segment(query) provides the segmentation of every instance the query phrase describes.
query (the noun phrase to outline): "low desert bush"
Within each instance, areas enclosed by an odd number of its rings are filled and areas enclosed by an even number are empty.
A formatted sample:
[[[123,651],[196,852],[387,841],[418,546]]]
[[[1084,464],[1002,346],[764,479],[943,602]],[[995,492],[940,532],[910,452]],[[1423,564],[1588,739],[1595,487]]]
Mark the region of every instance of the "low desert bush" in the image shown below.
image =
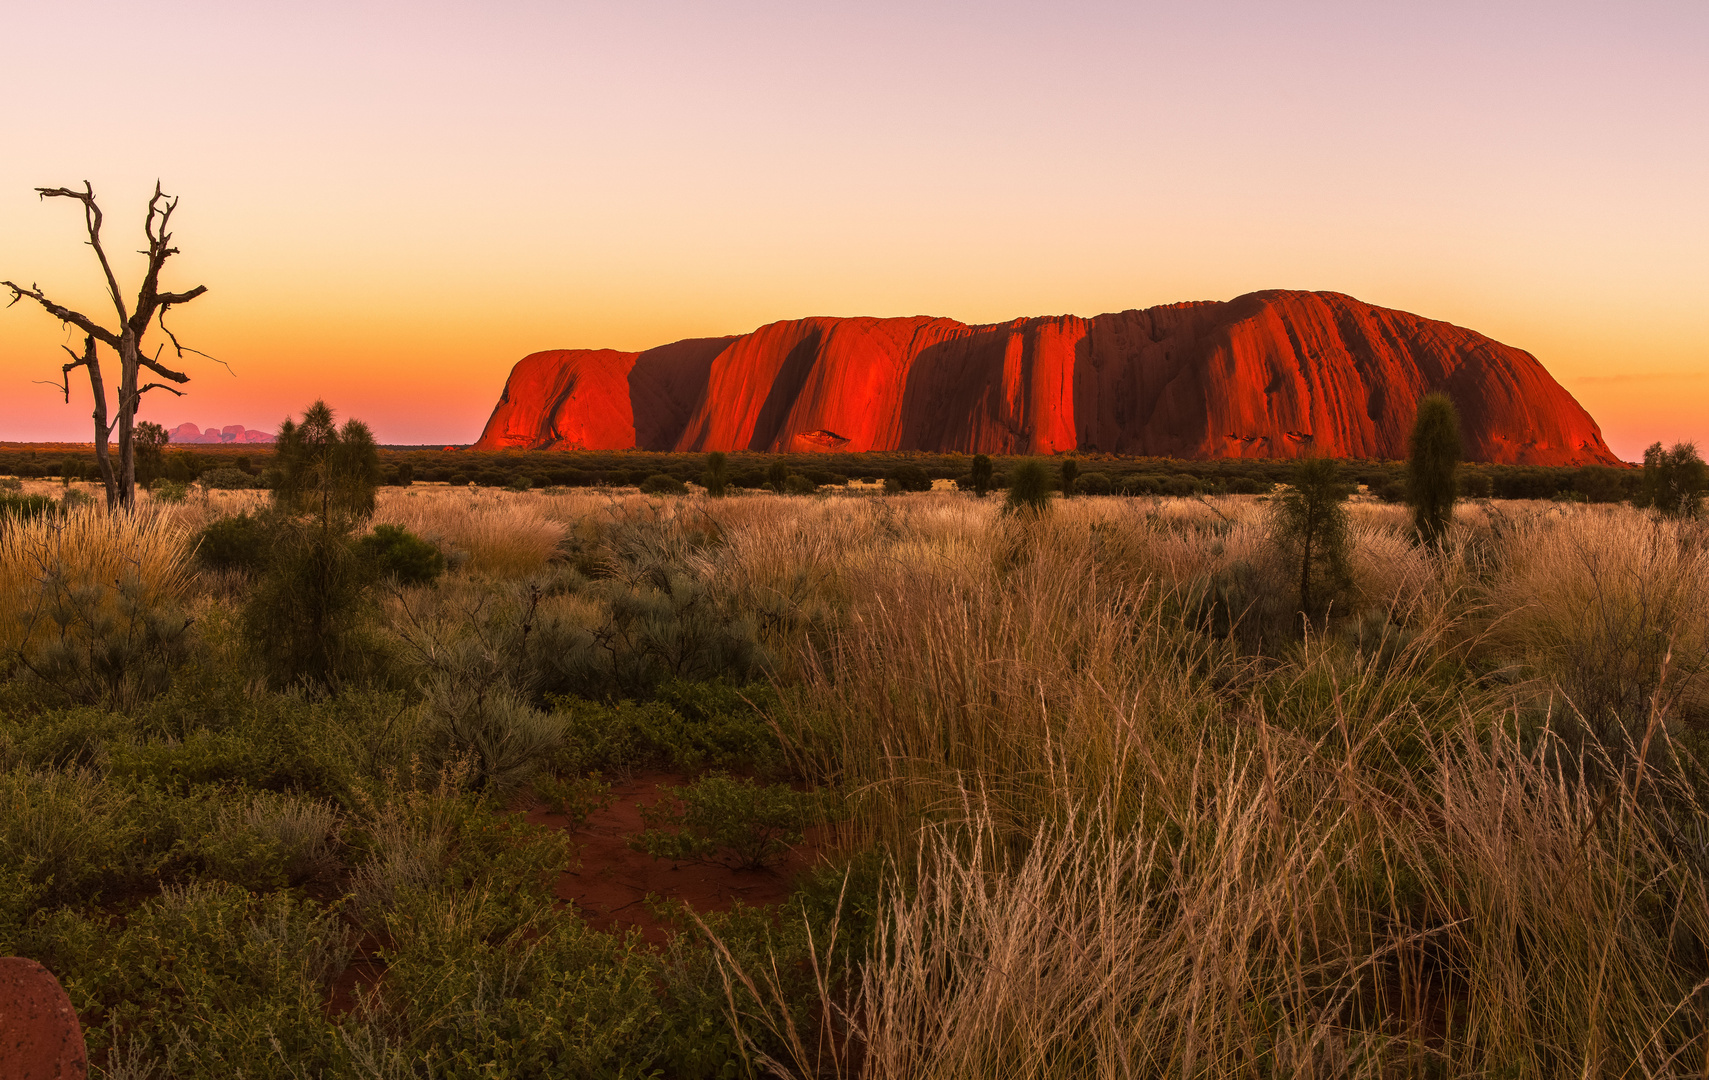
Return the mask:
[[[266,566],[275,541],[278,524],[260,515],[243,511],[235,515],[218,518],[202,529],[193,543],[198,562],[210,570],[236,570],[252,573],[259,572]]]
[[[247,490],[258,486],[257,478],[237,468],[225,466],[203,472],[197,479],[197,483],[209,490]]]
[[[358,555],[368,563],[376,577],[392,580],[403,586],[430,584],[444,572],[446,564],[444,556],[436,546],[396,525],[382,524],[375,526],[372,532],[356,541]]]
[[[639,489],[642,493],[653,495],[679,495],[686,494],[687,489],[686,485],[672,477],[664,474],[652,474],[640,482]]]
[[[758,785],[751,777],[739,780],[714,772],[687,785],[664,793],[659,802],[640,808],[647,829],[630,842],[636,849],[670,861],[712,864],[734,870],[754,871],[774,868],[793,846],[801,843],[819,801],[784,784]]]

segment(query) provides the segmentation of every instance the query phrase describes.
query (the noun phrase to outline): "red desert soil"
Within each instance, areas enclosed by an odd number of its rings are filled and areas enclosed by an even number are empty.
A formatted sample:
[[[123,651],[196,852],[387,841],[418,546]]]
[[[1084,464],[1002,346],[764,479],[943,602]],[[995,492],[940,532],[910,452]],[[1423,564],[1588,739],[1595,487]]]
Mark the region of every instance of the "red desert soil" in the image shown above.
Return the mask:
[[[627,449],[691,452],[743,450],[777,452],[910,450],[997,454],[1048,454],[1071,450],[1185,458],[1403,457],[1417,402],[1426,392],[1445,391],[1458,406],[1468,460],[1531,465],[1618,464],[1593,419],[1532,355],[1464,328],[1326,292],[1265,291],[1222,302],[1185,303],[1082,318],[1062,315],[972,327],[946,318],[815,318],[775,323],[738,337],[687,340],[646,351],[564,350],[531,354],[516,364],[476,449]]]
[[[645,830],[638,803],[655,804],[688,779],[671,773],[646,773],[611,785],[611,805],[590,815],[584,824],[568,833],[579,850],[579,865],[560,873],[555,892],[560,899],[574,904],[588,924],[601,931],[623,934],[633,927],[649,944],[664,945],[677,927],[656,917],[645,901],[650,894],[667,901],[683,901],[699,912],[728,911],[738,900],[753,908],[787,900],[800,874],[816,862],[822,851],[817,830],[808,830],[806,842],[795,847],[775,871],[743,871],[657,859],[628,847],[628,838]],[[382,943],[371,939],[359,944],[356,958],[332,985],[328,1006],[329,1014],[344,1014],[356,1005],[358,991],[368,992],[383,981],[384,964],[376,957]],[[528,823],[569,830],[568,816],[534,805],[520,809]]]
[[[645,829],[637,803],[655,804],[686,780],[673,774],[653,773],[611,785],[611,806],[591,814],[584,825],[570,834],[580,849],[580,867],[561,873],[555,891],[560,898],[574,903],[591,926],[611,933],[637,928],[649,943],[664,944],[672,928],[655,917],[644,901],[649,894],[685,902],[699,912],[729,910],[738,899],[750,907],[782,902],[792,893],[797,876],[817,859],[820,851],[812,832],[775,871],[743,871],[658,859],[628,847],[627,838]],[[565,815],[536,807],[525,814],[529,823],[565,828],[569,823]]]
[[[88,1074],[86,1050],[81,1028],[67,994],[53,974],[36,961],[15,957],[0,958],[0,1078],[7,1080],[83,1080]]]

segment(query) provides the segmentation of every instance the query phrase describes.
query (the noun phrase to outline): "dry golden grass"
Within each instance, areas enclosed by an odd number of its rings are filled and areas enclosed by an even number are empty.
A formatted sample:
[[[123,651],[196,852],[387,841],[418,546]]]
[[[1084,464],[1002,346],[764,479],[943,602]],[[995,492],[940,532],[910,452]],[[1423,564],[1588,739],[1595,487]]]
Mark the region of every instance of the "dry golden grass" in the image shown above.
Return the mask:
[[[464,560],[469,570],[496,577],[521,576],[541,570],[554,555],[567,530],[545,511],[549,496],[478,489],[445,488],[401,489],[382,489],[374,521],[399,525],[448,549],[454,562]]]
[[[25,635],[47,633],[45,620],[29,620],[42,607],[42,580],[53,572],[62,572],[68,587],[109,586],[133,577],[140,585],[139,599],[148,606],[170,605],[184,594],[192,581],[186,529],[173,518],[151,512],[145,507],[133,513],[108,513],[103,506],[88,502],[62,515],[8,524],[0,533],[0,647],[9,653],[25,645]]]
[[[1002,519],[991,504],[939,494],[889,500],[780,500],[710,507],[727,541],[713,556],[713,578],[736,593],[788,592],[835,615],[827,639],[773,643],[796,651],[779,728],[808,774],[849,794],[848,844],[880,843],[895,856],[873,946],[844,976],[824,969],[819,1033],[796,1028],[762,977],[724,957],[732,1009],[771,1027],[791,1055],[766,1064],[776,1074],[935,1077],[1398,1075],[1673,1076],[1705,1067],[1709,924],[1709,815],[1670,750],[1694,699],[1665,679],[1606,751],[1523,720],[1542,692],[1619,679],[1618,640],[1585,628],[1600,603],[1675,648],[1675,661],[1709,616],[1702,535],[1631,511],[1535,506],[1467,510],[1441,555],[1415,549],[1393,507],[1354,506],[1355,602],[1379,612],[1373,637],[1349,623],[1266,660],[1201,632],[1195,600],[1202,582],[1244,566],[1264,589],[1287,591],[1267,557],[1265,503],[1078,499],[1034,524]],[[1491,662],[1511,665],[1504,680],[1476,678]]]

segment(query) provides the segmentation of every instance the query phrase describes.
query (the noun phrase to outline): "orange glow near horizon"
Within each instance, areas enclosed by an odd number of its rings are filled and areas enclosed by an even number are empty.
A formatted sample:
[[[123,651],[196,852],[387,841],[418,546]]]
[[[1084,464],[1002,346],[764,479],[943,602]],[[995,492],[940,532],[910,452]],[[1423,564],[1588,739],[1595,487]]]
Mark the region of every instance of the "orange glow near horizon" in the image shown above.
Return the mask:
[[[187,357],[187,397],[151,393],[141,415],[163,423],[270,428],[319,396],[393,443],[466,443],[477,437],[513,363],[528,352],[565,347],[639,348],[810,315],[943,315],[969,322],[1110,311],[1273,288],[1326,289],[1463,325],[1533,353],[1596,418],[1615,452],[1631,460],[1651,441],[1709,440],[1709,199],[1708,8],[1686,3],[1520,7],[1446,3],[1406,13],[1350,4],[986,4],[580,3],[568,5],[218,5],[197,0],[170,29],[139,9],[94,2],[12,15],[0,58],[20,85],[65,87],[52,115],[9,115],[0,175],[0,277],[39,282],[50,294],[109,323],[75,205],[36,200],[32,187],[93,181],[106,211],[109,252],[131,253],[155,175],[181,200],[165,284],[211,291],[173,316],[180,338],[232,366]],[[87,382],[64,405],[51,387],[70,334],[22,303],[0,313],[0,440],[89,439]],[[173,55],[148,98],[182,108],[129,110],[135,54]],[[75,84],[64,86],[60,40],[88,42]]]

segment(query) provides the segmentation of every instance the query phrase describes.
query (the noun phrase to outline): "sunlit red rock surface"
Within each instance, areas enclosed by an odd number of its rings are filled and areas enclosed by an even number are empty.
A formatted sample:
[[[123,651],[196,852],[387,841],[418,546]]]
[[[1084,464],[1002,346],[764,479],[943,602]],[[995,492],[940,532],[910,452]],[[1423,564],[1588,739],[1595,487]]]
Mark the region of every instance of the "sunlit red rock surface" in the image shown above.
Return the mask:
[[[84,1080],[88,1074],[86,1050],[79,1020],[64,989],[52,973],[35,961],[17,957],[0,957],[0,1080]]]
[[[1043,455],[1072,449],[1182,458],[1325,456],[1403,458],[1417,400],[1434,389],[1448,393],[1460,411],[1466,456],[1471,460],[1538,465],[1617,463],[1594,421],[1531,355],[1469,330],[1332,293],[1265,291],[1222,302],[1185,303],[1083,318],[1063,315],[973,327],[946,318],[817,318],[775,323],[738,337],[687,340],[639,353],[578,349],[535,353],[517,363],[476,448],[812,451],[911,450]]]

